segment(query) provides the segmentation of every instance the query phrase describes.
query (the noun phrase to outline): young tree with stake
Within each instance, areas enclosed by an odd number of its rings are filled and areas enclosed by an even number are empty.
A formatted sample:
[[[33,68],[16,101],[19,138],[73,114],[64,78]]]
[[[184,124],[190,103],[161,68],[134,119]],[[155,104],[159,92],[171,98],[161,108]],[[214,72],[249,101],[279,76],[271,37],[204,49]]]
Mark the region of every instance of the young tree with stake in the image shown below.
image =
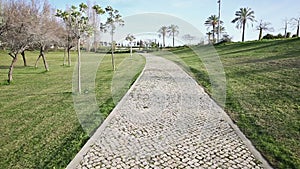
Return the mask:
[[[128,34],[125,39],[127,41],[129,41],[130,49],[130,56],[132,56],[132,42],[136,39],[133,35],[129,34]]]
[[[114,9],[110,6],[107,6],[105,9],[105,11],[108,15],[108,17],[105,23],[106,24],[101,24],[101,30],[105,32],[109,32],[111,36],[111,47],[112,65],[113,71],[115,71],[115,67],[114,50],[115,45],[114,38],[114,34],[117,27],[118,26],[123,26],[124,24],[124,22],[121,15],[120,15],[118,10]]]

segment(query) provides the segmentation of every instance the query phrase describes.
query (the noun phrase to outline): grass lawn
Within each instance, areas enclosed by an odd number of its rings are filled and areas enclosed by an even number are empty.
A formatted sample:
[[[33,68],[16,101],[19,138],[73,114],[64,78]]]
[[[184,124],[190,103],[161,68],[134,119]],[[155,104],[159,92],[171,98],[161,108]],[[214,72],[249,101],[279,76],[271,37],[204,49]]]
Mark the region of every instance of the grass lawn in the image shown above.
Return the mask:
[[[74,67],[62,66],[63,60],[63,52],[51,52],[47,53],[47,58],[50,69],[50,72],[45,72],[41,60],[37,69],[33,67],[38,54],[37,52],[26,52],[27,57],[28,67],[24,67],[20,56],[15,68],[14,73],[14,82],[9,86],[6,81],[7,79],[8,68],[12,60],[5,51],[0,51],[0,131],[1,135],[0,144],[0,168],[63,168],[68,164],[88,139],[88,135],[82,128],[77,117],[74,107],[72,89],[72,78]],[[117,72],[127,71],[126,77],[115,93],[111,92],[113,77],[120,75],[115,75],[111,69],[111,59],[110,55],[97,54],[93,53],[83,53],[83,57],[98,57],[101,61],[96,74],[96,88],[95,92],[98,106],[103,116],[106,117],[113,108],[115,104],[126,91],[144,67],[145,59],[139,55],[134,55],[131,59],[128,54],[116,54],[116,58]],[[73,54],[73,63],[75,63],[75,54]],[[98,123],[93,126],[97,127]]]
[[[300,38],[296,39],[266,41],[256,42],[234,43],[220,44],[215,46],[222,62],[225,70],[227,82],[227,91],[226,110],[229,115],[256,147],[266,158],[274,168],[300,168],[300,95]],[[199,58],[192,50],[186,47],[181,47],[169,50],[178,57],[177,62],[185,67],[188,72],[195,77],[200,84],[205,87],[206,91],[211,92],[211,88],[208,76],[205,67]],[[198,47],[197,50],[201,53],[202,57],[209,57],[205,47]],[[174,60],[174,57],[167,53],[161,53],[159,54]]]

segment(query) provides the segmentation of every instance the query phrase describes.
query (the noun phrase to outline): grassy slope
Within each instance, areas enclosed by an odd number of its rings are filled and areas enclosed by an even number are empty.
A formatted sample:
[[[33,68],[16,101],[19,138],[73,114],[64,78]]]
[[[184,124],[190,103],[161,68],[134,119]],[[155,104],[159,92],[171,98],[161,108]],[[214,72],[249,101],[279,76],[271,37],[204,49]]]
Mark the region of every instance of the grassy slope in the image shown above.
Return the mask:
[[[32,67],[36,59],[37,53],[28,52],[27,55],[29,67],[23,68],[21,58],[19,59],[14,72],[14,82],[10,85],[6,85],[7,74],[7,70],[11,60],[7,53],[1,52],[0,55],[0,135],[0,168],[64,168],[68,163],[76,154],[88,139],[88,137],[79,124],[73,105],[72,92],[72,76],[74,67],[62,67],[62,53],[48,53],[47,57],[50,68],[50,72],[45,72],[41,61],[38,69]],[[107,116],[114,106],[111,96],[110,90],[111,80],[113,76],[111,69],[110,55],[105,55],[97,73],[96,84],[97,88],[96,93],[101,111]],[[137,73],[142,70],[145,60],[140,55],[134,55],[132,62],[134,63],[136,72],[130,71],[132,76],[136,76]],[[130,54],[118,54],[116,57],[117,66]],[[84,54],[83,57],[92,57],[96,54]],[[131,84],[133,79],[130,79],[127,84]]]
[[[237,123],[240,128],[269,161],[276,168],[299,168],[300,164],[300,100],[300,39],[292,39],[290,40],[283,40],[241,43],[223,44],[215,46],[223,64],[225,70],[227,81],[227,91],[226,110],[233,120]],[[175,54],[187,65],[189,70],[206,89],[209,93],[211,91],[208,77],[204,66],[196,55],[190,49],[181,47],[170,51]],[[204,57],[210,55],[200,48],[199,49]]]

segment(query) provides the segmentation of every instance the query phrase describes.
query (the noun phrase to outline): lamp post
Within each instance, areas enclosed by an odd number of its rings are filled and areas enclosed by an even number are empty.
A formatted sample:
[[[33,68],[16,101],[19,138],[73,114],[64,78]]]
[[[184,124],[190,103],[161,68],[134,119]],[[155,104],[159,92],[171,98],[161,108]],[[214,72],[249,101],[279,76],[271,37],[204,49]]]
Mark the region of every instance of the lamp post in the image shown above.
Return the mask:
[[[218,0],[217,3],[219,4],[219,8],[218,21],[218,28],[217,41],[220,42],[220,24],[221,10],[221,0]]]

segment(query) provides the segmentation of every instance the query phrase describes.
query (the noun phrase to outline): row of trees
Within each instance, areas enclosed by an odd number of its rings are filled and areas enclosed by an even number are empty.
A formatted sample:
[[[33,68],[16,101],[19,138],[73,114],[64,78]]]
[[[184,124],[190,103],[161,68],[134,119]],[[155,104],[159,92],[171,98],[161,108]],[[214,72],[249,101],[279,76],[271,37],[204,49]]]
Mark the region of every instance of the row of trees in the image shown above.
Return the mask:
[[[11,64],[9,68],[8,77],[8,82],[11,82],[13,78],[13,70],[19,54],[22,54],[25,67],[27,65],[26,60],[25,54],[25,50],[31,48],[39,49],[40,51],[37,61],[42,57],[46,71],[50,71],[49,70],[44,51],[45,51],[46,47],[55,42],[60,42],[60,38],[65,35],[63,33],[62,28],[59,23],[55,18],[51,9],[50,4],[46,0],[41,2],[33,0],[30,2],[19,0],[13,0],[9,1],[1,2],[1,17],[0,36],[1,46],[9,49],[9,54],[12,58]]]
[[[254,14],[254,11],[250,8],[241,8],[235,13],[235,17],[231,22],[235,24],[237,29],[242,29],[242,42],[244,42],[245,38],[245,32],[246,26],[250,23],[253,27],[253,22],[256,22]],[[220,29],[220,34],[225,33],[225,29],[226,28],[222,27],[223,21],[219,21],[219,17],[215,15],[210,15],[212,16],[208,17],[204,24],[208,27],[209,30],[212,26],[212,28],[207,34],[209,38],[209,42],[216,42],[215,35],[217,32],[217,35]],[[287,37],[288,33],[287,31],[288,25],[293,25],[291,26],[296,27],[297,31],[296,36],[299,37],[300,16],[299,18],[285,19],[284,24],[285,24],[284,31],[285,29],[284,37]],[[260,21],[256,27],[256,31],[257,29],[259,31],[259,35],[258,39],[260,40],[262,39],[263,31],[274,31],[274,28],[270,27],[271,23],[260,20]],[[211,38],[211,34],[212,36],[212,41]]]
[[[176,37],[179,33],[179,27],[176,25],[172,24],[169,26],[162,26],[158,31],[158,32],[160,36],[161,38],[162,36],[163,42],[162,46],[165,47],[165,40],[166,36],[172,37],[173,47],[175,46],[175,35]]]
[[[110,5],[103,9],[100,5],[87,6],[89,5],[82,3],[77,7],[73,6],[64,10],[53,10],[47,0],[33,0],[29,1],[23,0],[0,1],[0,37],[1,47],[9,50],[9,55],[12,59],[8,74],[8,82],[10,83],[13,79],[13,69],[20,53],[23,56],[24,66],[27,66],[25,52],[28,49],[39,49],[40,53],[37,59],[36,66],[39,59],[42,58],[46,71],[50,71],[46,59],[45,50],[51,46],[57,46],[64,47],[68,57],[68,65],[71,66],[70,51],[73,47],[77,46],[78,62],[78,92],[81,92],[80,85],[80,48],[82,44],[82,39],[88,39],[94,35],[94,40],[93,44],[96,52],[97,46],[97,40],[96,35],[99,35],[98,31],[109,32],[111,36],[112,58],[112,66],[115,71],[114,55],[113,50],[114,42],[113,37],[117,26],[123,26],[124,22],[118,10],[113,9]],[[103,15],[106,14],[106,20],[103,24],[99,21],[100,15]],[[65,64],[66,57],[65,53],[64,64]]]

